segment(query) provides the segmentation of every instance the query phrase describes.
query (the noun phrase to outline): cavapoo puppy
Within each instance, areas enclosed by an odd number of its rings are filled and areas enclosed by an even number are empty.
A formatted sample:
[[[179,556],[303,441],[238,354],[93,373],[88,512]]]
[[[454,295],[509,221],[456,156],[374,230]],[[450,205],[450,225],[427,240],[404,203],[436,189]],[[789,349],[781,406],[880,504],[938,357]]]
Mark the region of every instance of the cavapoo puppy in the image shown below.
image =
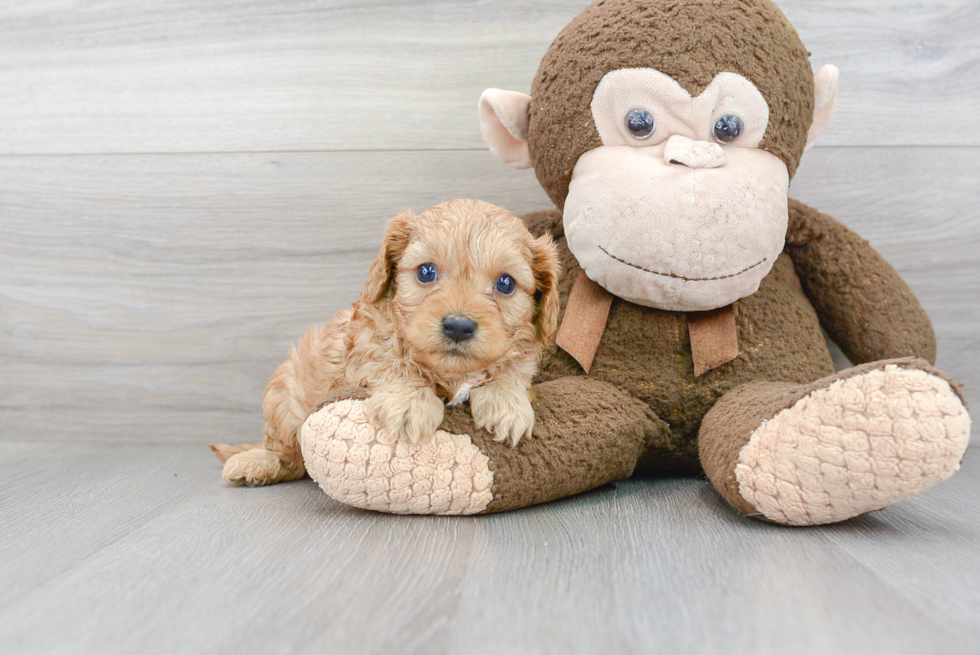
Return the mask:
[[[416,443],[431,437],[443,420],[445,402],[454,405],[469,400],[475,424],[516,446],[520,439],[532,433],[534,416],[528,391],[542,352],[556,334],[559,303],[556,285],[559,273],[558,258],[550,236],[534,239],[520,220],[502,208],[480,201],[453,199],[419,214],[403,213],[388,223],[380,254],[370,267],[369,278],[360,299],[351,307],[338,312],[330,323],[310,329],[274,374],[266,390],[263,407],[266,424],[263,444],[210,446],[224,463],[224,480],[257,486],[301,478],[305,472],[297,436],[308,415],[320,404],[328,392],[344,386],[362,386],[371,393],[365,409],[376,424]]]

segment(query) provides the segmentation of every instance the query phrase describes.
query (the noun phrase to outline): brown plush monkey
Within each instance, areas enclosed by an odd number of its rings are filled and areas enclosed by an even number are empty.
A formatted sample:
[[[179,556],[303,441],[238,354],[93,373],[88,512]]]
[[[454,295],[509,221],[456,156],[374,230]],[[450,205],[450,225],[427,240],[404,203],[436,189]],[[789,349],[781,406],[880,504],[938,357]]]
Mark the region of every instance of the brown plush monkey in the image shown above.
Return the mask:
[[[827,66],[813,76],[806,50],[789,22],[770,0],[599,0],[569,24],[547,51],[528,95],[491,89],[480,98],[481,129],[494,155],[514,167],[532,167],[558,209],[524,217],[533,232],[554,234],[562,256],[562,321],[558,342],[545,357],[537,388],[535,435],[515,450],[496,443],[462,412],[447,412],[441,450],[404,452],[398,465],[368,459],[329,464],[332,442],[370,442],[353,400],[328,405],[311,419],[303,436],[308,470],[330,494],[351,504],[387,511],[425,513],[435,488],[450,488],[456,513],[501,511],[550,500],[633,474],[705,473],[728,502],[742,513],[793,526],[840,521],[905,499],[945,479],[957,469],[969,442],[970,420],[956,385],[934,369],[935,340],[931,324],[910,289],[870,245],[835,220],[786,197],[789,183],[803,154],[826,126],[836,101],[837,69]],[[821,325],[857,367],[835,374],[821,331]]]

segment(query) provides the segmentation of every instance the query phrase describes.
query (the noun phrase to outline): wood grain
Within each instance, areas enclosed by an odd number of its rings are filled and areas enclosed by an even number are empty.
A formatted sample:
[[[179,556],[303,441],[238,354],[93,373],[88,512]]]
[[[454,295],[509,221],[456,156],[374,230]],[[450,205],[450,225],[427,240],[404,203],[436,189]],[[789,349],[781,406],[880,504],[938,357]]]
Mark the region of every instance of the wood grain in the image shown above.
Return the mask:
[[[0,157],[0,214],[5,238],[0,243],[0,438],[81,438],[211,440],[249,440],[261,431],[261,391],[289,342],[357,297],[387,219],[408,206],[420,210],[449,197],[477,196],[521,212],[550,206],[532,174],[503,167],[486,152],[350,153]],[[968,399],[980,402],[980,346],[975,325],[980,324],[980,222],[975,221],[980,153],[977,149],[911,148],[860,149],[842,148],[811,151],[794,183],[792,194],[843,221],[872,242],[907,279],[932,316],[940,338],[940,366],[967,385]]]
[[[437,0],[394,2],[339,0],[262,2],[257,0],[180,0],[172,2],[106,0],[101,2],[12,2],[0,8],[0,153],[13,154],[438,149],[482,149],[475,108],[481,90],[491,86],[527,92],[541,56],[562,27],[589,3],[585,0],[550,0],[545,2]],[[836,118],[821,140],[822,145],[979,145],[980,135],[970,124],[980,100],[980,5],[973,0],[879,0],[857,3],[846,0],[783,0],[780,4],[813,54],[814,66],[835,62],[841,69],[841,95]]]
[[[327,321],[336,310],[357,298],[387,220],[408,206],[420,210],[451,197],[476,196],[509,206],[545,207],[549,203],[530,172],[517,173],[497,163],[486,153],[357,153],[301,154],[0,158],[0,385],[0,439],[35,432],[39,438],[174,438],[202,441],[217,439],[216,430],[233,440],[262,430],[258,412],[265,383],[291,342],[314,323]],[[36,430],[41,416],[53,417],[70,408],[72,414]]]
[[[399,0],[177,0],[173,2],[31,0],[0,4],[0,553],[0,649],[5,653],[115,652],[468,653],[724,652],[729,653],[973,653],[980,642],[980,450],[969,450],[963,470],[949,482],[883,512],[820,529],[792,530],[741,519],[702,480],[636,480],[520,513],[476,518],[395,517],[361,512],[332,502],[309,480],[256,490],[225,487],[206,441],[252,442],[261,435],[261,391],[289,341],[357,296],[386,220],[407,206],[420,210],[450,197],[479,197],[520,212],[550,206],[533,175],[495,163],[480,141],[474,104],[485,86],[526,91],[547,44],[588,0]],[[972,127],[980,98],[980,4],[973,0],[780,0],[819,65],[834,62],[843,72],[837,115],[794,179],[792,195],[842,220],[872,242],[906,278],[931,314],[939,337],[939,365],[962,382],[975,408],[980,402],[980,133]]]
[[[980,638],[980,550],[980,452],[970,451],[963,471],[937,488],[881,512],[822,529],[789,529],[747,519],[730,510],[704,480],[635,480],[537,508],[486,517],[402,517],[363,512],[332,502],[309,480],[258,489],[230,488],[219,481],[219,463],[202,447],[172,444],[64,444],[46,453],[41,444],[0,443],[0,559],[0,642],[9,653],[181,652],[398,653],[647,653],[651,652],[800,653],[969,653]]]

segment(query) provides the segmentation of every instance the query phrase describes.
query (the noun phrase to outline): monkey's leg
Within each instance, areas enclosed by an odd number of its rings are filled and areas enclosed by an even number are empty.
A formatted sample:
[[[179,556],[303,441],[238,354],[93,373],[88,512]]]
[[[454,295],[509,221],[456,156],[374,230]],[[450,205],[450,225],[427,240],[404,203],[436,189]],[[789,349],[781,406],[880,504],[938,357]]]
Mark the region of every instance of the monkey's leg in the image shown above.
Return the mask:
[[[744,514],[787,525],[814,525],[841,521],[902,501],[948,478],[958,469],[969,442],[970,420],[956,386],[920,358],[879,361],[856,367],[807,385],[753,381],[727,392],[705,416],[699,435],[701,463],[712,484],[729,503]]]
[[[643,403],[613,385],[582,377],[568,377],[534,386],[535,421],[533,435],[520,441],[516,448],[494,440],[492,435],[476,427],[467,407],[448,409],[442,428],[430,442],[415,445],[394,438],[370,424],[363,411],[363,392],[345,390],[331,399],[347,396],[313,413],[304,426],[300,438],[308,472],[332,498],[350,505],[383,512],[421,514],[470,514],[499,512],[542,503],[579,493],[630,476],[647,443],[662,439],[668,427]]]

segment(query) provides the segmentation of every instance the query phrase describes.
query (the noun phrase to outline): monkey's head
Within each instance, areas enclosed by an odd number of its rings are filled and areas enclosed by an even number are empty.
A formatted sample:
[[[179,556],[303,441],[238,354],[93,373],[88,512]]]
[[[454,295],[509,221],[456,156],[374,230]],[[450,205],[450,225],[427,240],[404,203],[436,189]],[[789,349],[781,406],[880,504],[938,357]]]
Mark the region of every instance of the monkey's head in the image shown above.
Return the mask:
[[[481,130],[494,155],[516,168],[533,167],[541,184],[561,210],[568,246],[588,276],[613,294],[639,304],[674,311],[700,311],[724,306],[755,292],[783,248],[788,218],[787,188],[803,154],[829,121],[837,96],[837,68],[826,66],[813,76],[808,53],[790,23],[770,0],[599,0],[563,29],[544,57],[532,85],[532,95],[489,88],[479,100]]]

